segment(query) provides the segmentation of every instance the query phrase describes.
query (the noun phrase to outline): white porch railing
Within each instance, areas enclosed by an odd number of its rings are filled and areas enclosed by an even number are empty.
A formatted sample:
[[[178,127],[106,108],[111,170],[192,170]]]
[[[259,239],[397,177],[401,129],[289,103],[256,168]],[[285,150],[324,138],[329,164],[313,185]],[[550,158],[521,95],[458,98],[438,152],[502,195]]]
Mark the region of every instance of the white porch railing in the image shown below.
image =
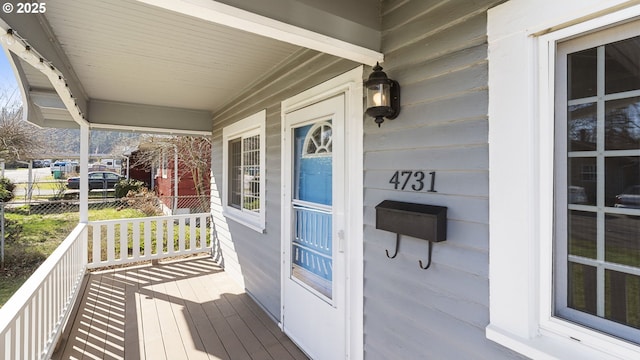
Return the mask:
[[[85,224],[79,224],[62,243],[45,261],[0,310],[0,358],[10,360],[50,358],[51,354],[67,320],[79,291],[87,262],[87,252],[86,248],[87,230]]]
[[[103,267],[164,258],[174,256],[211,251],[211,241],[208,226],[210,219],[210,213],[193,214],[99,221],[89,221],[89,238],[90,258],[88,262],[88,268]]]
[[[47,359],[51,357],[78,295],[83,277],[87,269],[163,258],[210,251],[212,242],[209,234],[210,214],[206,213],[195,214],[100,221],[93,221],[86,224],[79,224],[63,242],[9,300],[0,310],[0,359],[12,360],[33,359]]]

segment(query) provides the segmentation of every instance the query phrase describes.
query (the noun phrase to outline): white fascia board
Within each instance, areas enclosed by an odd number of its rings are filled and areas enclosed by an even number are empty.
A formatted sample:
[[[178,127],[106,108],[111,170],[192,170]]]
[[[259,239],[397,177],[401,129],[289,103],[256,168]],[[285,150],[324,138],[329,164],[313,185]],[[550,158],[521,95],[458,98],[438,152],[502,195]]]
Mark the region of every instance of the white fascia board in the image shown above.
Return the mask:
[[[90,105],[89,118],[91,122],[91,128],[138,131],[161,133],[191,135],[207,135],[212,133],[212,114],[208,111],[159,106],[126,103],[100,100],[91,100]]]
[[[110,130],[124,132],[135,132],[147,134],[161,134],[168,135],[191,136],[211,136],[213,131],[186,130],[167,128],[148,127],[129,125],[120,125],[97,123],[90,123],[90,129],[95,130]]]
[[[383,62],[384,57],[382,53],[295,26],[224,4],[209,0],[137,0],[140,2],[211,22],[296,45],[315,50],[360,63],[373,66],[378,62]]]

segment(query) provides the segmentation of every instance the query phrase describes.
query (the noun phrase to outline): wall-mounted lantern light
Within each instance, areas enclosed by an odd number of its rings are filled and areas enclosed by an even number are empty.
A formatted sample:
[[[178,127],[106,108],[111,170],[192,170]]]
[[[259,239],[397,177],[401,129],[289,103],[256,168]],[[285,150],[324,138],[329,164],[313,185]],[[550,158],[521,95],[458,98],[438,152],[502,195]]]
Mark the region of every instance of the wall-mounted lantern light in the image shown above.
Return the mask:
[[[397,81],[388,78],[382,67],[377,63],[365,84],[367,100],[367,105],[366,113],[374,118],[379,127],[385,118],[390,119],[395,119],[398,115],[400,111],[400,87]]]

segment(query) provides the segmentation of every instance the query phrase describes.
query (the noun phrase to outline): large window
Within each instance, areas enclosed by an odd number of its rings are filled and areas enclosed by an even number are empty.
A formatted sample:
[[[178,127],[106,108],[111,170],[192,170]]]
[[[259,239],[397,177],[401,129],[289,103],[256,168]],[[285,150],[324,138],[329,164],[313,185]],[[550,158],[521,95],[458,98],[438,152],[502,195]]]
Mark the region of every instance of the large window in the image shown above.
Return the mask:
[[[630,341],[640,342],[640,58],[640,36],[630,36],[629,32],[616,27],[605,31],[560,43],[557,56],[556,123],[556,166],[555,298],[555,315]]]
[[[264,132],[265,126],[265,110],[253,115],[223,129],[223,153],[224,158],[223,171],[224,176],[223,203],[225,215],[260,232],[264,231],[264,164],[265,158],[264,149],[265,136]]]
[[[640,21],[640,7],[629,2],[585,0],[522,0],[507,2],[489,11],[489,81],[490,205],[490,322],[486,330],[488,338],[532,358],[640,358]]]

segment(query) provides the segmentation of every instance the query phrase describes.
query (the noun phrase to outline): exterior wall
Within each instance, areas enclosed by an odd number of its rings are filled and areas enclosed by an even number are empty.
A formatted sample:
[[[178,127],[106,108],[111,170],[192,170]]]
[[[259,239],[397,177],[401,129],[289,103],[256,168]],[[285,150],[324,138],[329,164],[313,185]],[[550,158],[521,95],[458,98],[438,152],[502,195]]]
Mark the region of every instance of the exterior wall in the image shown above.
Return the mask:
[[[170,170],[167,170],[167,177],[165,178],[158,174],[157,173],[155,183],[157,194],[160,196],[171,196],[173,191],[172,180],[172,173],[170,177]]]
[[[402,109],[398,119],[385,121],[379,129],[371,119],[365,119],[364,158],[364,263],[365,359],[404,359],[417,358],[454,359],[481,358],[486,359],[519,358],[516,354],[486,339],[485,328],[489,321],[488,246],[489,242],[488,219],[489,196],[488,189],[488,74],[486,28],[487,9],[500,1],[393,1],[383,2],[383,51],[385,55],[384,71],[402,85]],[[402,236],[398,256],[392,260],[386,257],[385,250],[392,252],[395,244],[395,234],[376,229],[375,206],[386,199],[436,205],[448,207],[448,234],[446,242],[434,244],[431,268],[420,270],[418,262],[427,260],[428,246],[426,241]],[[429,181],[423,191],[395,189],[389,181],[397,170],[424,170],[426,174],[435,170],[435,193],[427,192]]]
[[[135,166],[131,165],[136,163],[139,158],[139,151],[134,151],[131,155],[129,161],[130,166],[128,170],[129,172],[129,177],[132,179],[141,181],[145,183],[148,188],[151,184],[151,167],[147,165],[139,165]]]
[[[219,244],[218,254],[221,258],[226,271],[239,282],[244,285],[247,291],[276,319],[280,318],[281,229],[281,167],[280,163],[281,141],[281,101],[360,65],[352,62],[312,51],[304,50],[292,57],[289,62],[257,82],[255,85],[223,111],[214,116],[212,142],[212,208],[215,224],[215,234]],[[264,233],[260,233],[223,216],[222,211],[222,148],[222,128],[266,108],[266,228]]]
[[[178,168],[179,174],[178,191],[177,196],[180,197],[176,205],[178,209],[192,209],[189,211],[194,211],[193,205],[197,205],[198,202],[191,198],[183,198],[197,195],[194,181],[192,173],[186,169],[182,162],[178,162]],[[161,170],[156,174],[155,181],[156,192],[165,206],[169,209],[173,207],[173,201],[172,197],[177,195],[174,192],[174,163],[172,159],[168,161],[166,178],[161,176]]]

